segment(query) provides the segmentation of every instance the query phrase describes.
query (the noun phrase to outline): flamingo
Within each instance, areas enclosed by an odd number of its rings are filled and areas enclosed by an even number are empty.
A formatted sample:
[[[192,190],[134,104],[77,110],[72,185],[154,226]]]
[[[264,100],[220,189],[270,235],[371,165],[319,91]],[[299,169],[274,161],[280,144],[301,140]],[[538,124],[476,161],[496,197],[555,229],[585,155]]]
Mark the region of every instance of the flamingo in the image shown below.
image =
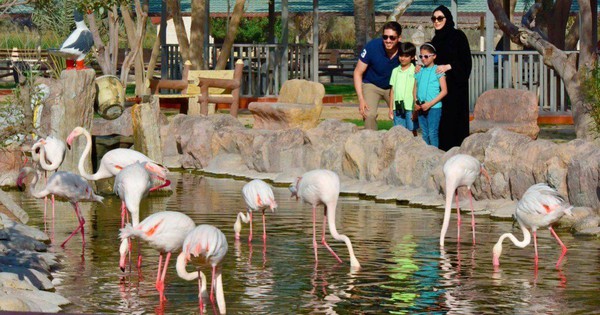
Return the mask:
[[[313,242],[315,257],[315,261],[318,262],[316,235],[316,207],[320,205],[324,205],[324,214],[322,236],[321,242],[332,254],[340,263],[342,261],[325,240],[325,227],[328,220],[327,215],[330,211],[329,227],[330,233],[334,239],[346,242],[350,257],[350,264],[353,269],[360,269],[360,265],[354,254],[353,248],[350,240],[346,235],[338,234],[335,223],[336,209],[340,188],[340,181],[338,175],[332,171],[321,169],[317,169],[305,173],[300,177],[289,187],[292,192],[292,196],[299,197],[305,202],[312,206],[313,216]]]
[[[40,167],[44,170],[46,182],[47,184],[47,171],[56,171],[64,160],[66,149],[65,143],[61,140],[52,136],[47,136],[49,137],[39,139],[31,148],[32,159],[39,163]],[[51,195],[53,216],[52,215],[53,220],[55,216],[55,201],[54,195]],[[46,218],[47,208],[47,197],[44,197],[44,218]]]
[[[30,192],[32,196],[39,199],[51,194],[67,199],[73,205],[79,224],[79,225],[61,245],[62,248],[80,229],[82,237],[83,245],[85,245],[84,227],[85,221],[80,211],[79,205],[79,201],[92,201],[101,202],[103,197],[96,195],[93,191],[91,187],[83,177],[69,172],[59,171],[53,174],[49,179],[44,189],[36,193],[33,188],[37,182],[39,177],[38,173],[29,167],[23,167],[20,172],[17,179],[17,184],[19,188],[23,188],[24,184],[24,180],[33,170],[35,174],[30,186]]]
[[[560,264],[567,251],[567,247],[563,243],[553,229],[551,225],[556,222],[565,214],[572,216],[572,208],[556,190],[544,183],[540,183],[531,186],[524,194],[521,200],[518,202],[515,215],[524,236],[523,241],[519,241],[512,233],[506,233],[500,236],[498,241],[493,248],[493,266],[499,266],[499,258],[502,252],[502,243],[505,238],[509,238],[518,247],[523,248],[530,244],[531,240],[531,235],[528,229],[532,230],[534,240],[535,256],[534,260],[536,268],[538,264],[537,237],[536,234],[537,229],[547,227],[560,245],[562,250],[559,258],[556,264],[557,269]]]
[[[445,237],[448,227],[451,214],[452,198],[456,195],[457,221],[458,230],[460,236],[460,227],[461,221],[458,200],[458,194],[457,189],[462,186],[466,186],[468,190],[472,217],[471,223],[473,236],[473,244],[475,244],[475,225],[474,210],[472,200],[471,186],[482,172],[490,182],[489,176],[482,163],[472,156],[464,154],[457,154],[446,161],[443,168],[446,181],[446,197],[444,218],[440,236],[440,246],[443,247]]]
[[[247,209],[247,216],[242,212],[238,213],[236,221],[234,225],[235,239],[239,240],[241,228],[241,220],[245,223],[250,223],[250,231],[248,239],[250,243],[252,239],[252,213],[256,211],[262,211],[263,227],[263,241],[266,241],[265,209],[271,209],[272,213],[278,204],[275,201],[273,192],[270,186],[260,179],[254,179],[245,185],[242,189],[243,196],[248,208]]]
[[[165,184],[154,188],[152,190],[159,189],[170,185],[170,181],[166,180],[165,174],[169,170],[153,161],[145,155],[135,150],[120,148],[114,149],[106,153],[101,160],[100,165],[96,173],[90,174],[84,169],[85,160],[91,151],[92,141],[90,133],[82,127],[75,127],[67,138],[67,144],[71,146],[75,138],[83,134],[86,139],[86,145],[78,163],[78,169],[81,175],[86,179],[95,181],[100,179],[109,178],[118,174],[125,166],[138,162],[151,162],[164,169],[160,175],[156,174],[159,179],[165,181]]]
[[[153,247],[160,251],[157,276],[155,286],[160,295],[160,301],[167,301],[164,296],[165,280],[167,269],[172,252],[181,249],[184,240],[188,233],[195,228],[195,224],[191,218],[183,213],[172,211],[163,211],[151,215],[146,218],[134,228],[130,223],[120,230],[120,237],[122,241],[120,248],[120,269],[125,272],[125,259],[130,249],[129,244],[129,238],[133,237],[137,237],[147,242]],[[163,265],[163,254],[166,253],[166,258]]]
[[[214,293],[216,293],[218,307],[221,314],[226,314],[226,309],[222,281],[222,274],[221,267],[217,268],[226,254],[228,249],[228,244],[225,235],[217,228],[211,225],[202,224],[196,227],[187,235],[182,246],[182,250],[177,259],[176,269],[179,277],[188,281],[198,279],[199,295],[199,302],[200,314],[203,310],[202,294],[206,284],[206,280],[204,275],[200,270],[190,273],[187,272],[186,267],[192,256],[196,257],[203,256],[205,260],[212,266],[212,273],[210,297],[211,302],[214,303]]]

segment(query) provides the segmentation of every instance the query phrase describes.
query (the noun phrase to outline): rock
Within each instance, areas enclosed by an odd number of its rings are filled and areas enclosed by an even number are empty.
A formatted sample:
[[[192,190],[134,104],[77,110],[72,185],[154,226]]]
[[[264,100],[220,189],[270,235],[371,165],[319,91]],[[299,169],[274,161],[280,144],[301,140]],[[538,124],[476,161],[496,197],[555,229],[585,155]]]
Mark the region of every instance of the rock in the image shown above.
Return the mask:
[[[242,158],[239,154],[220,154],[211,160],[205,169],[205,171],[210,172],[216,174],[230,174],[233,172],[245,171],[248,170]]]
[[[9,295],[5,293],[0,293],[0,311],[24,312],[31,311],[27,304],[22,299],[15,295]]]
[[[320,83],[297,79],[293,79],[285,82],[280,90],[277,102],[273,103],[267,102],[251,102],[248,107],[254,118],[253,129],[263,129],[274,130],[292,128],[299,128],[303,130],[307,130],[316,127],[318,124],[322,109],[323,98],[325,94],[324,86]]]
[[[75,127],[80,126],[90,131],[94,114],[94,105],[96,93],[95,79],[96,75],[94,69],[87,69],[78,71],[62,71],[59,83],[62,86],[61,93],[52,106],[50,115],[51,119],[50,130],[52,130],[52,135],[60,139],[66,139],[70,133]],[[77,165],[84,149],[85,137],[79,137],[74,142],[70,150],[67,150],[64,160],[59,169],[62,171],[67,171],[78,173]],[[88,159],[85,164],[86,169],[91,169],[91,159]]]
[[[322,168],[331,170],[339,174],[343,174],[343,162],[345,154],[344,147],[346,140],[352,135],[358,132],[358,128],[353,123],[347,123],[333,119],[327,119],[321,123],[315,128],[306,131],[306,136],[308,139],[304,164],[306,169],[315,169]]]
[[[575,150],[572,154],[574,158],[569,161],[567,168],[567,186],[569,187],[568,198],[571,203],[580,206],[584,206],[591,207],[596,209],[600,208],[600,147],[589,143],[585,143],[581,140],[573,140],[574,144],[577,143]]]
[[[0,190],[0,203],[17,218],[21,222],[25,224],[29,221],[29,217],[27,213],[20,206],[14,202],[10,196],[4,191]],[[12,226],[10,222],[8,227]],[[6,218],[12,221],[7,216]]]
[[[379,158],[378,153],[382,144],[382,133],[372,130],[363,130],[349,136],[344,143],[344,150],[345,152],[342,166],[344,175],[361,180],[376,180],[380,172],[379,163]]]
[[[119,117],[113,120],[109,120],[97,117],[93,119],[91,134],[95,136],[105,136],[116,135],[131,136],[133,135],[132,116],[131,112],[133,107],[127,107]]]
[[[14,146],[10,146],[0,150],[0,186],[16,186],[16,180],[18,176],[19,170],[23,164],[22,157],[23,155],[19,147]],[[22,213],[24,214],[23,219],[25,219],[26,213]],[[4,203],[1,199],[0,202]],[[25,222],[28,220],[27,218]]]
[[[150,96],[150,101],[146,103],[136,104],[132,107],[132,119],[134,143],[136,150],[144,154],[161,165],[163,162],[163,157],[160,136],[160,128],[159,119],[160,113],[159,98],[157,97]]]
[[[537,124],[538,112],[538,106],[537,95],[532,91],[512,89],[493,89],[485,92],[479,96],[476,102],[474,112],[474,118],[470,125],[470,132],[475,133],[486,132],[491,129],[497,127],[503,128],[510,131],[526,135],[535,140],[540,130]]]

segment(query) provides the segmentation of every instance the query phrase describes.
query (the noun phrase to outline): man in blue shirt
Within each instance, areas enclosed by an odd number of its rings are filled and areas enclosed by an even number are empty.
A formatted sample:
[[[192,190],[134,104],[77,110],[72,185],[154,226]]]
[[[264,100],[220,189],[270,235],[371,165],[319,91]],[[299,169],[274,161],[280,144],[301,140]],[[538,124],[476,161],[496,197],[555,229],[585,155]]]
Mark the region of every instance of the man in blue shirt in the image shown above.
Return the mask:
[[[359,112],[365,122],[365,129],[377,130],[377,111],[380,100],[384,99],[387,107],[389,99],[391,71],[399,65],[398,52],[398,45],[401,39],[402,28],[400,24],[392,21],[386,23],[383,27],[383,31],[382,38],[376,38],[367,43],[367,44],[361,53],[353,74],[355,89],[358,97],[359,105]]]

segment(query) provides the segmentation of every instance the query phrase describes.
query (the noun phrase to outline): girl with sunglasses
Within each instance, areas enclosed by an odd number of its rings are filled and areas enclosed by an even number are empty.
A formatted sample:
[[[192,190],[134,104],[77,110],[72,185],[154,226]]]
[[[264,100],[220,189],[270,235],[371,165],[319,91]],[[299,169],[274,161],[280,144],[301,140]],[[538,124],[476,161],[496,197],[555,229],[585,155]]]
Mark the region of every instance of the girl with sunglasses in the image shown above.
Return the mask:
[[[419,57],[423,64],[422,70],[415,74],[416,86],[416,95],[415,110],[419,112],[418,120],[422,133],[422,137],[427,144],[439,147],[439,125],[442,114],[442,105],[441,100],[447,94],[446,79],[443,73],[437,73],[438,66],[433,63],[436,58],[436,50],[434,46],[429,43],[424,43],[420,48],[420,52]]]
[[[466,35],[460,30],[456,29],[450,10],[442,4],[433,11],[432,18],[435,34],[431,42],[437,51],[436,56],[437,72],[446,74],[447,88],[448,93],[442,100],[442,114],[439,127],[439,148],[446,151],[455,146],[460,146],[462,142],[469,134],[469,98],[468,82],[472,66],[470,47]]]

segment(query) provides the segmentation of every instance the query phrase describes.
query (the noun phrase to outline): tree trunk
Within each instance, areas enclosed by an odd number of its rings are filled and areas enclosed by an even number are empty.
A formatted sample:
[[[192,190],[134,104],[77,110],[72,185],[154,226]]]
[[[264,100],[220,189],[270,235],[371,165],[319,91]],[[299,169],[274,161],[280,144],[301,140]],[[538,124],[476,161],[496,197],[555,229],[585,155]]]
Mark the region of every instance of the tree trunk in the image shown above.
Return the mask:
[[[115,75],[117,71],[118,45],[118,33],[119,25],[118,14],[114,14],[117,10],[115,5],[112,9],[108,11],[108,32],[109,36],[108,48],[106,46],[101,38],[94,14],[87,14],[89,28],[92,33],[97,53],[96,58],[103,74],[108,75]]]
[[[355,13],[354,17],[355,27],[356,45],[357,53],[360,53],[366,44],[367,40],[367,35],[368,29],[366,24],[367,18],[367,9],[366,11],[367,4],[367,0],[354,0],[354,13]]]
[[[121,73],[121,80],[126,87],[128,74],[130,66],[135,65],[136,96],[144,94],[145,90],[144,78],[145,72],[143,60],[143,56],[140,52],[142,49],[142,41],[145,34],[146,23],[148,18],[147,11],[148,8],[146,0],[143,9],[140,0],[135,0],[135,7],[137,20],[134,22],[130,14],[128,5],[124,4],[121,5],[121,10],[127,35],[130,50],[123,62]]]
[[[204,69],[204,58],[208,58],[208,56],[203,56],[204,32],[204,26],[206,17],[205,14],[205,0],[194,0],[192,3],[191,13],[190,42],[189,60],[192,64],[192,69]]]
[[[183,60],[183,62],[190,60],[189,51],[190,51],[190,47],[188,39],[188,36],[186,32],[185,27],[181,13],[180,5],[178,0],[167,0],[167,7],[173,19],[174,26],[176,31],[177,41],[178,39],[180,53]]]
[[[236,0],[234,7],[233,13],[229,22],[228,31],[226,36],[220,53],[217,61],[215,69],[220,70],[225,69],[228,60],[230,56],[235,39],[241,19],[244,13],[245,0]]]
[[[578,61],[575,55],[569,56],[561,50],[537,33],[525,28],[519,28],[510,21],[504,12],[499,0],[488,0],[488,5],[502,31],[510,37],[513,42],[533,48],[541,54],[545,64],[556,71],[564,83],[572,105],[572,111],[577,137],[590,140],[595,137],[596,124],[590,114],[590,107],[585,103],[581,88],[581,78],[590,71],[597,61],[597,57],[595,53],[595,43],[592,43],[591,36],[592,15],[589,1],[579,0],[583,28],[581,36],[581,48]]]

